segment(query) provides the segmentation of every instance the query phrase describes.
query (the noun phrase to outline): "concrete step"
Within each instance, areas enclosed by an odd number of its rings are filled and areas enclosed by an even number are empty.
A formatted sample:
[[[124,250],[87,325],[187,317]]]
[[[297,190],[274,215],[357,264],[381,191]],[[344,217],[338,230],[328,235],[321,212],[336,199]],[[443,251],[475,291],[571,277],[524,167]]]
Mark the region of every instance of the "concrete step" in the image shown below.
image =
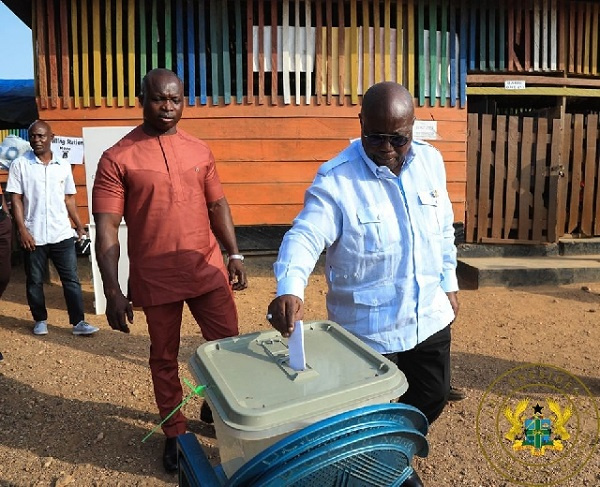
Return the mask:
[[[501,286],[505,287],[545,285],[557,285],[579,283],[600,282],[600,252],[594,254],[574,255],[515,256],[505,257],[490,256],[482,257],[459,256],[457,270],[461,287],[467,289],[475,289],[486,286]]]

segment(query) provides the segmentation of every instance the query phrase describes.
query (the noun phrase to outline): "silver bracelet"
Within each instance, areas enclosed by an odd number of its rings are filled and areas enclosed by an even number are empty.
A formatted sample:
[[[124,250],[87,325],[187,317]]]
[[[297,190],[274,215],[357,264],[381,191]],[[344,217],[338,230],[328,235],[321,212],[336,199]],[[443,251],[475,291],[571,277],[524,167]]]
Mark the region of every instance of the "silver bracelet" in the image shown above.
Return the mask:
[[[244,256],[240,254],[232,254],[228,256],[229,261],[230,260],[239,260],[243,262],[244,260]]]

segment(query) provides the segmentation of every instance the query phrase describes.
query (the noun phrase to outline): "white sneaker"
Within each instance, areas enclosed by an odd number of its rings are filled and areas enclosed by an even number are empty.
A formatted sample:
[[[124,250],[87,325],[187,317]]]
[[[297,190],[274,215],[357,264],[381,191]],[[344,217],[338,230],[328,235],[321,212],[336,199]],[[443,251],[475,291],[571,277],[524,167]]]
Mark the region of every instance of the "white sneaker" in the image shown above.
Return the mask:
[[[47,322],[44,320],[40,321],[36,321],[34,325],[33,332],[33,334],[38,335],[47,335],[48,333]]]
[[[77,325],[73,327],[73,334],[76,335],[91,335],[99,331],[99,328],[92,325],[82,320]]]

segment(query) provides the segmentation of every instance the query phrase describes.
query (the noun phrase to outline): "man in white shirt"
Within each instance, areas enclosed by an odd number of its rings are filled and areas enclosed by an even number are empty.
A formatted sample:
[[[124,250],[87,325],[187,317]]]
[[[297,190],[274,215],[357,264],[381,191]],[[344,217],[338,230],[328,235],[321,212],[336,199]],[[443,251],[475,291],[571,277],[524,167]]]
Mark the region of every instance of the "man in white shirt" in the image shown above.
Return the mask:
[[[294,323],[303,317],[304,290],[319,255],[326,249],[327,308],[329,319],[336,322],[397,364],[407,377],[409,388],[399,401],[418,407],[432,423],[444,409],[450,390],[450,325],[458,311],[456,264],[452,207],[446,188],[445,167],[440,153],[429,144],[412,140],[414,117],[413,98],[403,86],[392,82],[374,84],[364,95],[360,116],[361,137],[333,159],[322,165],[306,194],[304,207],[283,239],[274,268],[277,284],[277,296],[268,307],[268,317],[272,325],[286,336],[293,331]],[[416,472],[402,485],[417,486],[422,484]]]
[[[14,160],[11,165],[6,190],[12,194],[12,207],[20,243],[24,250],[27,299],[34,321],[33,334],[44,335],[48,334],[47,312],[43,287],[48,260],[52,260],[61,280],[70,321],[74,335],[90,335],[100,330],[85,321],[81,288],[77,272],[77,257],[75,247],[75,234],[69,218],[75,223],[77,237],[81,239],[87,235],[79,217],[75,200],[76,190],[69,163],[52,156],[51,143],[54,136],[48,123],[38,120],[29,127],[28,133],[32,150]]]

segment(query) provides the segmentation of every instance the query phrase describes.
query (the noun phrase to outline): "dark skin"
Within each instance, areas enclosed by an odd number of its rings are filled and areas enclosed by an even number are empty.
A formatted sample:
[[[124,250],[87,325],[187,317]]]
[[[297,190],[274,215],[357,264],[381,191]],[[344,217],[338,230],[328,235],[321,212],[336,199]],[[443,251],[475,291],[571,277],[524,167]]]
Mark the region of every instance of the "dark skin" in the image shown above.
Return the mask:
[[[373,85],[365,94],[359,119],[361,127],[361,141],[366,154],[377,166],[386,166],[398,177],[412,143],[412,131],[415,118],[412,95],[402,86],[393,82],[384,82]],[[298,297],[290,294],[277,297],[268,305],[268,312],[272,317],[269,321],[285,338],[293,332],[295,322],[303,319],[304,313],[304,302]],[[408,143],[399,147],[392,146],[388,137],[380,146],[374,146],[370,144],[366,136],[372,134],[402,135],[408,138]],[[456,318],[459,308],[457,292],[448,292],[447,294]]]
[[[101,271],[107,303],[106,312],[107,320],[111,328],[128,334],[130,330],[128,324],[132,324],[134,316],[131,302],[123,294],[118,283],[118,264],[120,253],[118,233],[122,215],[109,213],[94,213],[98,237],[95,244],[99,267]],[[177,124],[182,116],[184,99],[183,84],[173,72],[163,69],[155,69],[148,73],[142,82],[142,92],[139,99],[143,107],[144,120],[142,127],[146,134],[156,136],[169,136],[177,133]],[[207,204],[211,228],[217,238],[223,245],[228,255],[239,254],[229,205],[225,197]],[[229,260],[227,267],[230,282],[234,290],[241,290],[247,288],[247,279],[242,260]]]
[[[51,144],[54,135],[49,124],[43,121],[37,120],[29,127],[28,132],[31,147],[35,155],[44,165],[48,165],[52,158]],[[16,193],[12,195],[12,206],[19,237],[20,244],[25,250],[32,251],[36,249],[35,240],[25,226],[23,195]],[[65,195],[65,203],[69,217],[75,224],[79,240],[87,235],[85,229],[80,220],[76,204],[75,195]]]

